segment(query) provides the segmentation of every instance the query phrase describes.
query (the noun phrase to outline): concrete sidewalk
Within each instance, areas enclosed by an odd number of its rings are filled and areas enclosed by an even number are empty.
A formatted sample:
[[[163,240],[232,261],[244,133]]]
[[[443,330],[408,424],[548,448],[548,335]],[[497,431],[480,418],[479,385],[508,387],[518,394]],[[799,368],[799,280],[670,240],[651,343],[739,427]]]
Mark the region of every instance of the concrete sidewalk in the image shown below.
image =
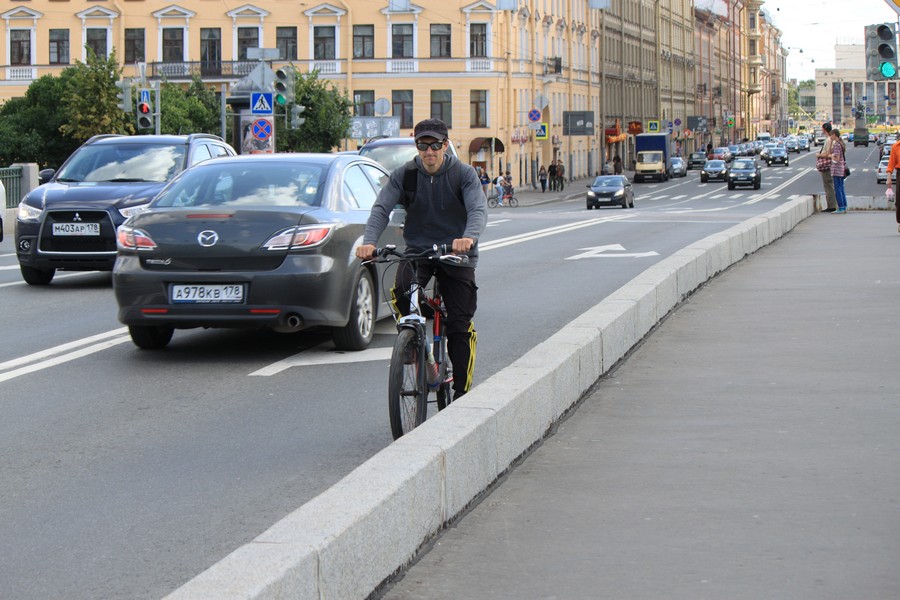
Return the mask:
[[[879,599],[900,597],[900,264],[900,238],[892,211],[814,214],[779,241],[761,249],[709,282],[681,305],[589,393],[555,431],[424,549],[414,564],[379,596],[389,600],[482,598],[637,599]]]

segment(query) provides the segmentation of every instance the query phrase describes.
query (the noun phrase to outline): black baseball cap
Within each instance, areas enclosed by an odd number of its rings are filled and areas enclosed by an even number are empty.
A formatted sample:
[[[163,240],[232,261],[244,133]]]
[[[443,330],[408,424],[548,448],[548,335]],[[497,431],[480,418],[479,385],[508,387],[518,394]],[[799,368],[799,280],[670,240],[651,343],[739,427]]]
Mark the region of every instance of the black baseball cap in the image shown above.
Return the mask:
[[[415,127],[414,132],[414,136],[416,140],[423,137],[432,137],[440,141],[448,139],[448,128],[446,124],[439,119],[431,118],[419,122]]]

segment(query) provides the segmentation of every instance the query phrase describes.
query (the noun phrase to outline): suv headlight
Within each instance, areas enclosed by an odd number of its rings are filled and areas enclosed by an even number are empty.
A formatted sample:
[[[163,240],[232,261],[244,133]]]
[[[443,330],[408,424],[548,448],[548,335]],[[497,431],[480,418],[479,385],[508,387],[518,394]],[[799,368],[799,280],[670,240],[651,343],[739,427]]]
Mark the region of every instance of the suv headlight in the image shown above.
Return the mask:
[[[18,205],[17,219],[21,221],[38,221],[43,211],[39,208],[30,205],[23,201]]]

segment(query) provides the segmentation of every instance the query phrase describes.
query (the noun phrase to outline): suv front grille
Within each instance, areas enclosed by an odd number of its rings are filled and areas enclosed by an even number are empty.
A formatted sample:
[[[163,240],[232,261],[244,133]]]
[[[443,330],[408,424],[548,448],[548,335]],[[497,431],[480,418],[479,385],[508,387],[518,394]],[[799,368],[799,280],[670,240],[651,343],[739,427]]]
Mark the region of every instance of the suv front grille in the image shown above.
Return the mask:
[[[61,211],[48,211],[39,238],[38,251],[48,253],[97,253],[116,252],[115,227],[107,211],[85,210],[65,210]],[[100,223],[100,236],[75,236],[71,235],[63,236],[53,234],[53,223],[86,223]]]

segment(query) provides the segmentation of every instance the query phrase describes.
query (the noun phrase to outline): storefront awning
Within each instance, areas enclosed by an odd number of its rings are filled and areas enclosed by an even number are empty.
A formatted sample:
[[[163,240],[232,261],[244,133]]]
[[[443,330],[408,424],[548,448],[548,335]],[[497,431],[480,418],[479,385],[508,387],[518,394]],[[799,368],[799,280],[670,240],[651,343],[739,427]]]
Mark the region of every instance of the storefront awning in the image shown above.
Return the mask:
[[[493,148],[495,153],[501,153],[505,151],[504,145],[500,139],[488,137],[477,137],[470,142],[469,153],[474,154],[479,152],[482,150],[486,150],[490,151],[493,142]]]

